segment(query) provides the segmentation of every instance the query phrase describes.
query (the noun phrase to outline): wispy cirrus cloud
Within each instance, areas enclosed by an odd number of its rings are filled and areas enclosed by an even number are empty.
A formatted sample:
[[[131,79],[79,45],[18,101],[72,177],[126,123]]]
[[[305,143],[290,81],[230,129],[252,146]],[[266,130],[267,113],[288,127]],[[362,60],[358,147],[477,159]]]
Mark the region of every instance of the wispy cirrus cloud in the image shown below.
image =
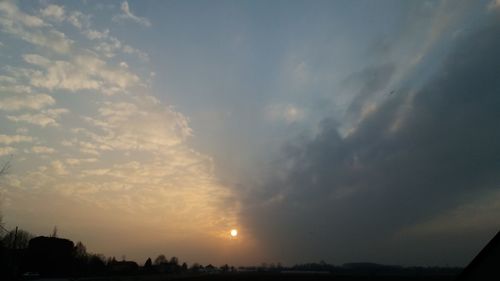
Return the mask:
[[[12,154],[16,152],[17,150],[17,149],[13,147],[8,146],[6,147],[0,147],[0,156],[2,156]]]
[[[104,133],[93,133],[87,130],[79,131],[78,133],[89,138],[91,142],[95,144],[94,149],[103,150],[146,151],[159,153],[163,148],[174,147],[183,143],[188,137],[192,135],[192,130],[188,124],[188,119],[181,114],[175,112],[172,108],[164,107],[154,99],[150,99],[143,97],[142,99],[133,101],[115,103],[105,102],[98,110],[100,114],[99,118],[95,118],[85,117],[84,120],[97,128]],[[167,149],[164,153],[168,153]]]
[[[55,149],[51,148],[52,147],[42,146],[33,146],[30,151],[36,154],[51,154],[55,152]]]
[[[147,18],[143,17],[139,17],[133,14],[130,9],[129,5],[127,1],[123,1],[121,5],[120,7],[121,7],[122,14],[116,15],[113,18],[114,21],[130,20],[139,24],[149,27],[151,26],[151,22]]]
[[[41,127],[54,126],[59,126],[58,120],[62,114],[66,114],[69,113],[69,109],[57,108],[55,109],[49,109],[43,110],[38,113],[28,113],[17,115],[7,115],[7,119],[15,122],[19,122],[37,125]]]
[[[62,6],[57,5],[53,4],[51,4],[40,10],[41,15],[49,20],[52,20],[60,22],[64,20],[66,18],[65,13],[64,7]]]
[[[25,13],[19,10],[17,6],[13,3],[9,1],[2,1],[0,4],[0,10],[3,14],[5,18],[3,18],[1,23],[5,24],[7,23],[10,25],[20,25],[28,27],[41,27],[46,26],[42,19],[36,16]],[[10,21],[5,21],[7,17]]]
[[[83,163],[92,163],[98,161],[98,159],[96,158],[68,158],[64,161],[69,165],[73,165],[71,166],[78,165],[79,165]]]
[[[29,74],[30,84],[35,87],[48,89],[52,90],[57,89],[63,89],[73,91],[88,89],[101,90],[113,87],[118,87],[123,90],[139,81],[139,77],[120,67],[111,67],[104,61],[89,53],[90,54],[76,55],[71,61],[57,60],[51,60],[36,54],[27,54],[23,56],[25,61],[42,69],[40,70],[32,70]]]
[[[10,144],[22,142],[32,142],[33,140],[34,139],[30,136],[20,135],[8,135],[0,134],[0,144],[10,145]]]
[[[15,4],[9,1],[2,1],[0,4],[0,27],[2,31],[18,37],[27,42],[38,46],[45,47],[58,53],[67,53],[70,51],[73,41],[67,38],[64,33],[52,28],[39,17],[25,13],[19,10]]]
[[[4,98],[0,98],[0,110],[11,111],[15,111],[23,109],[27,109],[38,110],[54,104],[55,104],[55,100],[52,96],[45,94],[29,94],[21,95],[17,94],[15,95],[11,95]]]
[[[72,11],[66,18],[67,21],[71,24],[77,28],[81,30],[90,26],[90,16],[86,15],[79,11]]]

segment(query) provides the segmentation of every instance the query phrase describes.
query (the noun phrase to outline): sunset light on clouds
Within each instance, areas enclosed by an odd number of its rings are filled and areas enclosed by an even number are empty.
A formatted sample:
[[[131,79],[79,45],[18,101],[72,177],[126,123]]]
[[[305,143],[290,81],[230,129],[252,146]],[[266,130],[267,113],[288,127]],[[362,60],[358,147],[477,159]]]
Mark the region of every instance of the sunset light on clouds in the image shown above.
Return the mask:
[[[151,88],[152,75],[147,54],[114,37],[108,30],[93,23],[92,16],[70,8],[52,4],[23,11],[16,2],[0,2],[2,38],[2,61],[9,63],[2,66],[0,106],[2,110],[2,132],[0,154],[5,156],[12,155],[12,170],[2,181],[3,212],[8,221],[22,222],[38,233],[47,232],[47,226],[56,225],[66,235],[86,237],[86,230],[103,238],[90,241],[89,246],[119,256],[126,253],[131,257],[144,259],[144,253],[122,247],[133,240],[137,247],[149,247],[147,240],[166,245],[164,251],[174,251],[176,245],[188,248],[194,243],[199,247],[224,243],[226,229],[237,223],[237,206],[232,190],[220,183],[214,175],[214,163],[210,156],[195,150],[187,141],[194,136],[188,118],[167,102],[158,100]],[[133,17],[126,4],[125,15],[116,17],[142,22],[139,18]],[[22,49],[16,48],[17,43],[24,45]],[[13,44],[5,44],[7,37]]]

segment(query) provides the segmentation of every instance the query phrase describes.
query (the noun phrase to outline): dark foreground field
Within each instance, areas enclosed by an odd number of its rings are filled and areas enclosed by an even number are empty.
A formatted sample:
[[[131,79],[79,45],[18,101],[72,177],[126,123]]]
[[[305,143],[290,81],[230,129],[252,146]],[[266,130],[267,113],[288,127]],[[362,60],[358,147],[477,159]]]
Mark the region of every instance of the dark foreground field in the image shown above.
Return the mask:
[[[331,274],[294,274],[272,273],[231,273],[227,274],[212,274],[196,275],[174,276],[157,275],[127,276],[102,277],[75,279],[68,279],[66,280],[105,281],[190,281],[252,281],[256,280],[269,281],[304,281],[308,280],[323,281],[344,281],[387,280],[400,281],[441,280],[455,280],[456,276],[452,275],[442,276],[380,276],[361,275],[357,276],[351,275],[351,276]],[[52,281],[57,279],[40,279],[46,281]],[[61,281],[67,279],[58,279]]]

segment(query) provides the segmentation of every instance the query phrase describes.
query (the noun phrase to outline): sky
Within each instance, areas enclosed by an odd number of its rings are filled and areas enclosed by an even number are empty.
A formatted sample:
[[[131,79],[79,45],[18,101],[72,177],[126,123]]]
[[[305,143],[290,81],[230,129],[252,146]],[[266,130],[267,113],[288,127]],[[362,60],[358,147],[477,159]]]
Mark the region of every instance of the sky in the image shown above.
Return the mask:
[[[486,1],[73,1],[0,1],[0,161],[11,166],[0,178],[0,209],[6,228],[20,227],[37,235],[50,235],[55,225],[59,236],[83,242],[89,251],[143,262],[160,254],[179,257],[180,261],[220,264],[300,263],[325,261],[334,264],[365,261],[388,264],[414,265],[465,266],[500,228],[498,217],[500,210],[500,78],[500,0]],[[230,229],[238,229],[238,237],[231,237]]]

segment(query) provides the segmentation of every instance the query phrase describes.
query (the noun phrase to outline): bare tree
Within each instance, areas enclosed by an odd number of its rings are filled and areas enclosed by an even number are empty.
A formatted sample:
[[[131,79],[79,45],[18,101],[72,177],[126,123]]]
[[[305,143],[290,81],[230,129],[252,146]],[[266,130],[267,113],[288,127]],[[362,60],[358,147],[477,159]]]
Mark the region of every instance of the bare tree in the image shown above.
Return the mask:
[[[50,237],[54,237],[54,238],[58,237],[57,234],[58,230],[57,226],[54,226],[53,231]]]
[[[28,247],[29,242],[34,236],[30,233],[27,231],[20,229],[16,230],[12,230],[10,231],[3,237],[2,242],[3,246],[7,248],[16,249],[24,249]]]
[[[0,169],[0,176],[1,176],[7,173],[7,172],[10,167],[10,163],[12,158],[12,154],[7,161],[3,163],[3,164]],[[3,221],[3,217],[0,211],[0,235],[3,231],[7,231],[4,226]]]
[[[6,173],[10,167],[10,163],[12,158],[12,154],[7,161],[3,163],[2,167],[0,169],[0,175],[2,175]]]

